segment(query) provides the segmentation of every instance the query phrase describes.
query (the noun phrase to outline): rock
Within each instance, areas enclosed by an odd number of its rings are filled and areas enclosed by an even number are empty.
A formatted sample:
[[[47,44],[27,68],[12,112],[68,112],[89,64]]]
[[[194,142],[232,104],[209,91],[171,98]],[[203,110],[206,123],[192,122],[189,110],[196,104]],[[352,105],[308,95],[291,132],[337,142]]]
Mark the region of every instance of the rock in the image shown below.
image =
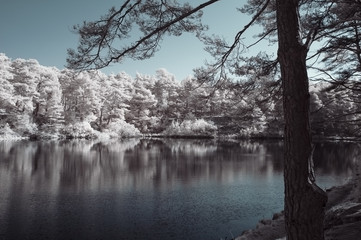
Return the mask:
[[[235,240],[270,240],[281,239],[285,236],[284,217],[283,213],[282,212],[274,215],[272,220],[268,219],[269,220],[262,220],[258,223],[256,228],[254,229],[249,230],[245,231],[242,235],[236,238]]]
[[[336,226],[332,227],[332,228],[325,231],[325,239],[328,240],[356,240],[361,238],[361,222],[359,221],[357,222],[349,223]]]
[[[325,229],[328,229],[332,227],[344,224],[349,223],[360,221],[361,221],[361,203],[347,202],[334,206],[326,212],[325,221]]]

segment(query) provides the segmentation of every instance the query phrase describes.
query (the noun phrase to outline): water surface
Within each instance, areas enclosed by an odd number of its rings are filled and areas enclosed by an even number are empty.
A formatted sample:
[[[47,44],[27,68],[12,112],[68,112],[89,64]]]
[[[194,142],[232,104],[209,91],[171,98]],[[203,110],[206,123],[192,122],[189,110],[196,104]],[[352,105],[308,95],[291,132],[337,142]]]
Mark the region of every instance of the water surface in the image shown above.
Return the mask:
[[[0,142],[0,239],[151,239],[229,239],[240,234],[243,230],[254,227],[260,218],[271,218],[273,213],[283,209],[283,158],[281,142],[245,142],[231,141],[219,142],[211,140],[147,140],[133,139],[128,141],[101,142],[83,141],[62,141],[40,142],[23,141],[13,142]],[[359,148],[357,144],[347,143],[318,143],[314,152],[317,180],[322,188],[326,188],[343,183],[351,174],[353,163],[359,155]]]

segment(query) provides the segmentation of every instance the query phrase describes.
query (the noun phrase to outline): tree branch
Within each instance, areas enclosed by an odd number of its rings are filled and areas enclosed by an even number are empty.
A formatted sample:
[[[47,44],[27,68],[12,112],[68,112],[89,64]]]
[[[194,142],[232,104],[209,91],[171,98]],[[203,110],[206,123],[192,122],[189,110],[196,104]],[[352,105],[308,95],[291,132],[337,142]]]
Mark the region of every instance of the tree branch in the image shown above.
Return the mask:
[[[148,29],[151,30],[147,33],[147,27],[143,29],[146,34],[132,45],[121,50],[117,50],[111,47],[109,43],[114,40],[116,36],[120,37],[117,33],[121,24],[119,21],[124,20],[125,17],[133,11],[136,6],[141,4],[143,0],[139,0],[127,9],[130,0],[127,0],[120,9],[109,16],[105,20],[101,20],[90,24],[84,23],[83,27],[78,30],[82,38],[77,54],[74,50],[68,49],[69,58],[67,59],[68,67],[76,70],[93,69],[99,69],[108,66],[113,62],[118,62],[124,57],[135,52],[144,44],[145,49],[140,49],[140,51],[145,51],[141,58],[146,58],[152,56],[155,52],[162,35],[172,26],[179,22],[183,27],[185,26],[182,21],[197,12],[210,5],[221,0],[210,0],[201,4],[194,8],[189,10],[178,16],[174,14],[173,9],[168,9],[175,17],[168,21],[153,29]],[[101,52],[105,45],[109,50],[108,56],[102,57]],[[121,13],[126,9],[125,13],[118,18],[118,22],[114,23],[118,26],[113,26],[113,20]],[[96,28],[91,28],[104,21],[106,25]],[[114,33],[110,33],[111,27],[115,27],[116,31]],[[99,30],[101,32],[91,32],[89,31]],[[94,54],[90,54],[94,50],[96,50]],[[139,13],[135,13],[137,18]],[[96,39],[91,39],[91,37],[95,37]],[[108,36],[110,40],[106,40]],[[153,36],[156,39],[152,40]]]

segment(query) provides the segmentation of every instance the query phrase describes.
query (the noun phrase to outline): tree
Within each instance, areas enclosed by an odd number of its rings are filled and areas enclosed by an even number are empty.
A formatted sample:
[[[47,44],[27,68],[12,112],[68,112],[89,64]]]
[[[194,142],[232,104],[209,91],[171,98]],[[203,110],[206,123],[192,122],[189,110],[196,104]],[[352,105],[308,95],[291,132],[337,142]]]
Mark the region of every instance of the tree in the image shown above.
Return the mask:
[[[160,69],[156,71],[156,81],[154,85],[154,94],[158,102],[157,103],[158,110],[163,115],[160,117],[169,118],[177,118],[179,115],[179,110],[177,109],[178,91],[180,87],[179,83],[171,73],[164,69]]]
[[[320,58],[323,65],[322,67],[317,66],[311,66],[325,75],[324,77],[333,82],[340,84],[346,84],[351,80],[356,80],[360,77],[361,63],[361,46],[360,23],[361,19],[360,15],[361,7],[361,3],[356,0],[339,1],[333,0],[331,1],[321,1],[313,3],[320,11],[316,11],[315,14],[309,16],[304,20],[310,22],[304,26],[308,29],[312,28],[317,31],[317,35],[315,35],[315,40],[319,41],[321,45],[310,58]],[[316,29],[313,25],[318,25]]]
[[[183,102],[183,117],[191,117],[200,118],[207,114],[208,116],[210,109],[211,104],[209,100],[210,94],[210,86],[208,83],[200,84],[196,78],[192,77],[188,77],[181,82],[180,96]]]
[[[55,68],[43,67],[39,67],[37,75],[38,81],[36,92],[33,97],[33,106],[34,104],[33,117],[34,121],[37,125],[39,130],[44,134],[44,136],[49,134],[54,136],[58,136],[58,133],[62,126],[64,118],[63,111],[63,107],[61,103],[62,92],[58,77],[59,75],[59,70]]]
[[[130,123],[134,124],[137,128],[143,132],[148,132],[150,128],[151,128],[155,125],[154,121],[154,117],[152,113],[156,105],[157,101],[152,93],[146,86],[150,79],[145,76],[138,74],[136,78],[134,83],[134,87],[129,104],[130,108],[128,113],[126,114],[126,118]]]
[[[13,97],[14,88],[12,84],[11,83],[12,78],[13,80],[13,75],[11,72],[11,60],[3,54],[0,54],[0,115],[2,115],[6,113],[12,112],[15,106],[15,103]]]
[[[99,79],[101,74],[95,71],[81,72],[83,73],[78,74],[72,71],[64,70],[59,80],[62,88],[62,102],[64,107],[64,111],[65,119],[67,123],[83,122],[84,121],[90,123],[96,120],[100,113],[101,105],[101,99],[100,92],[98,91],[100,83]]]
[[[309,118],[309,100],[310,96],[309,91],[306,61],[308,46],[301,42],[299,19],[299,0],[291,0],[289,1],[277,1],[277,8],[278,50],[278,58],[280,62],[283,91],[284,112],[285,126],[284,154],[285,160],[284,178],[285,184],[285,214],[287,234],[287,239],[324,239],[323,230],[324,210],[327,200],[327,196],[315,183],[312,166],[312,145]]]
[[[19,112],[26,114],[31,114],[34,109],[33,102],[33,98],[35,95],[39,79],[38,76],[38,70],[40,66],[38,62],[32,59],[31,60],[17,59],[12,62],[12,72],[14,77],[10,80],[14,88],[14,96],[16,99],[16,106]]]
[[[62,116],[61,95],[61,88],[60,84],[58,80],[58,70],[54,68],[41,67],[39,70],[38,81],[36,97],[34,97],[33,102],[35,106],[33,113],[34,119],[38,119],[39,123],[53,123],[63,117]]]
[[[113,120],[119,119],[124,121],[125,115],[129,110],[129,106],[128,104],[131,98],[131,94],[133,86],[130,81],[131,81],[131,77],[125,73],[121,73],[116,75],[110,75],[107,80],[107,84],[101,84],[107,85],[106,92],[103,92],[104,98],[104,102],[102,110],[103,114],[103,120],[106,120],[106,126]]]
[[[285,146],[284,150],[285,162],[284,178],[285,182],[285,211],[287,239],[323,239],[323,228],[324,208],[327,197],[325,193],[317,187],[313,174],[312,151],[309,117],[309,93],[306,60],[309,47],[314,40],[321,25],[321,21],[327,14],[320,15],[315,28],[309,28],[305,37],[301,36],[300,15],[301,2],[304,6],[314,7],[311,1],[287,0],[265,1],[249,0],[249,12],[254,13],[250,23],[238,32],[232,44],[227,44],[220,38],[206,37],[203,33],[204,27],[200,21],[202,9],[220,0],[211,0],[193,8],[188,4],[181,5],[174,1],[136,1],[128,0],[117,10],[113,7],[109,13],[98,21],[84,23],[75,27],[81,38],[77,51],[69,50],[68,66],[75,69],[102,68],[113,62],[119,62],[125,57],[130,57],[136,59],[144,59],[152,56],[158,48],[164,34],[179,35],[183,32],[194,32],[209,46],[208,51],[217,58],[215,62],[195,71],[195,75],[200,82],[211,80],[218,80],[216,85],[227,78],[227,66],[233,69],[236,64],[240,60],[238,51],[242,45],[241,38],[246,30],[254,23],[259,22],[264,24],[266,31],[261,35],[262,39],[277,31],[278,45],[278,60],[280,64],[283,93],[285,128]],[[139,40],[130,45],[117,50],[112,44],[115,38],[122,40],[128,36],[135,23],[144,35]],[[265,23],[264,19],[273,19],[269,23]],[[311,12],[316,12],[312,7]]]
[[[15,59],[17,60],[12,61],[11,68],[13,75],[11,82],[14,90],[13,98],[15,103],[14,116],[11,123],[16,129],[17,132],[23,135],[33,134],[36,129],[33,119],[35,107],[34,104],[38,96],[37,88],[39,83],[39,73],[40,67],[39,63],[35,60]]]

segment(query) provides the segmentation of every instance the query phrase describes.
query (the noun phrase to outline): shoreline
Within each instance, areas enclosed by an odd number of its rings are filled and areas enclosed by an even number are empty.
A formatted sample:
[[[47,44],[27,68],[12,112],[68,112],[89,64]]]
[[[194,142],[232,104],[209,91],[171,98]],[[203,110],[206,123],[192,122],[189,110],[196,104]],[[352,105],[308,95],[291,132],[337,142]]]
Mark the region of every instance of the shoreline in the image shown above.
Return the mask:
[[[0,134],[0,141],[5,140],[62,140],[83,139],[87,140],[120,139],[129,139],[133,138],[150,139],[206,139],[223,140],[227,139],[240,140],[268,141],[283,141],[283,136],[242,136],[234,134],[235,135],[213,135],[201,134],[169,135],[163,134],[145,133],[147,134],[131,135],[132,136],[111,137],[109,136],[105,138],[101,133],[99,136],[94,135],[80,136],[62,135],[46,136],[46,137],[36,134],[26,136],[22,136],[18,134],[10,135],[6,135]],[[361,142],[361,138],[357,137],[350,137],[328,136],[314,136],[312,140],[314,142],[323,142],[321,141],[330,142]]]
[[[355,167],[352,178],[340,186],[335,186],[326,190],[328,197],[328,201],[326,205],[324,227],[325,240],[352,240],[359,239],[361,235],[361,163],[360,160],[355,163]],[[234,239],[237,240],[281,240],[286,239],[285,225],[283,212],[274,214],[272,219],[262,220],[261,219],[254,229],[246,230],[239,236]]]

